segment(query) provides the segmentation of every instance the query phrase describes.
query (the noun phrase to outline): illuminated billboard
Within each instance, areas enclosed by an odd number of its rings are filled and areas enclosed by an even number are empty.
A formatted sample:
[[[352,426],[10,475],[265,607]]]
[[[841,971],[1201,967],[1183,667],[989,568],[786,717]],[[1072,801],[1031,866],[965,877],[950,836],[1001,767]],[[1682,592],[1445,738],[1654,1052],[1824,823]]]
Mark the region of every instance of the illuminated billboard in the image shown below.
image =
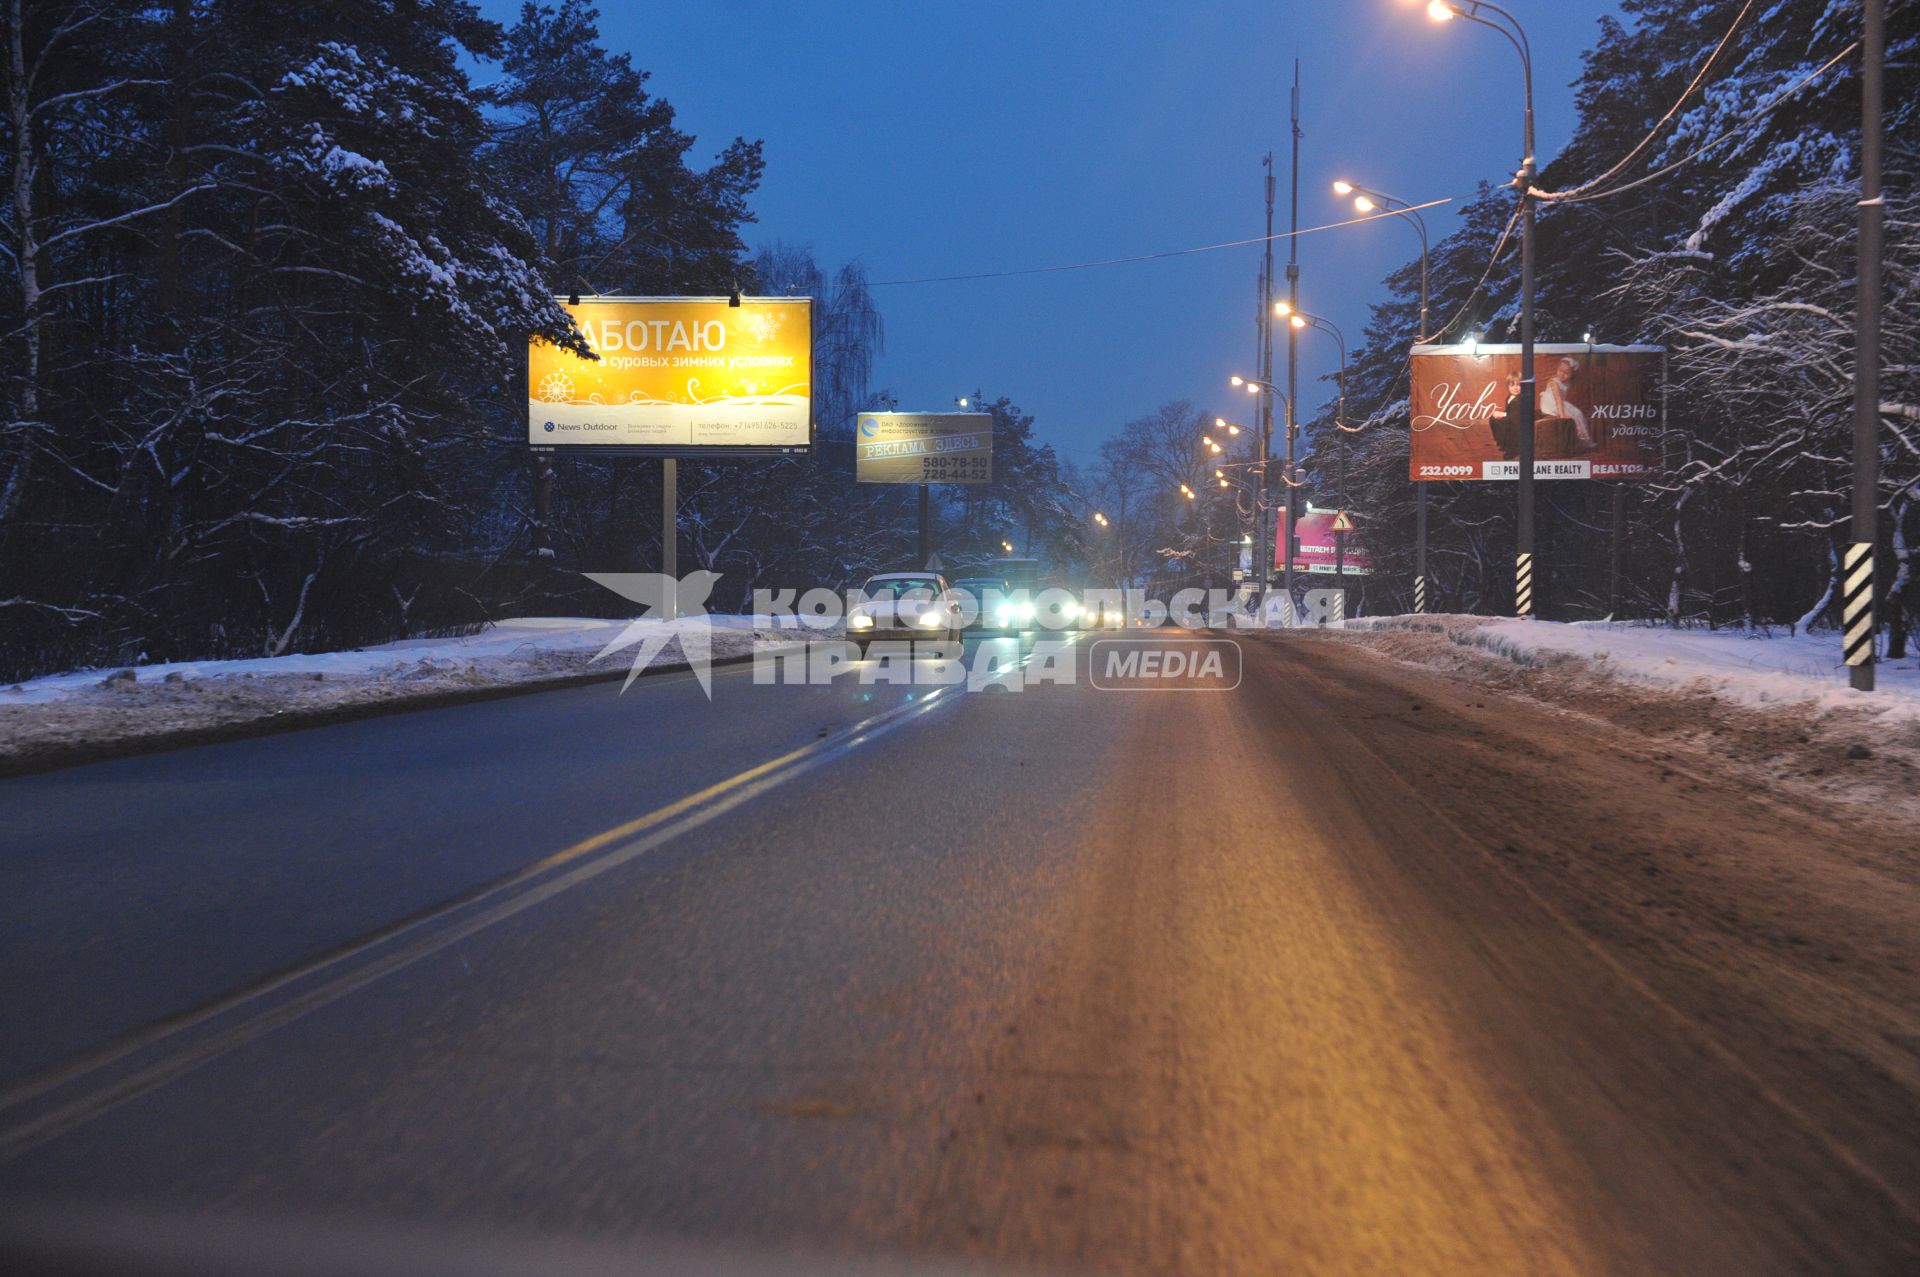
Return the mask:
[[[597,358],[587,359],[542,341],[529,346],[529,443],[535,447],[687,455],[802,451],[811,444],[811,300],[806,298],[686,299],[590,297],[567,307]]]
[[[1364,576],[1373,574],[1375,567],[1370,550],[1352,526],[1352,516],[1347,516],[1348,528],[1340,528],[1341,511],[1322,509],[1307,503],[1294,522],[1296,549],[1293,565],[1295,573],[1334,574],[1337,568],[1346,575]],[[1275,536],[1274,563],[1275,570],[1284,570],[1282,536]],[[1276,528],[1284,528],[1284,511],[1276,514]],[[1343,554],[1338,534],[1341,530],[1345,532]]]
[[[1579,344],[1535,344],[1537,387],[1535,473],[1536,479],[1644,480],[1660,473],[1664,431],[1664,347]],[[1517,479],[1520,346],[1473,344],[1413,346],[1410,373],[1411,478],[1416,481]]]

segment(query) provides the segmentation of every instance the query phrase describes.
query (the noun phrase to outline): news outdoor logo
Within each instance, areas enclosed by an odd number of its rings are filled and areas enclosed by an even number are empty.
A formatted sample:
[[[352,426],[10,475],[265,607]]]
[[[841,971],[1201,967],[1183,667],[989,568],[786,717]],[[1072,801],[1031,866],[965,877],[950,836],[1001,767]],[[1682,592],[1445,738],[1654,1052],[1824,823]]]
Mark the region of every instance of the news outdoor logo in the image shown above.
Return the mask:
[[[736,656],[751,658],[755,685],[899,685],[1012,691],[1084,680],[1098,690],[1124,693],[1235,690],[1242,679],[1242,648],[1218,630],[1280,629],[1344,624],[1342,590],[1306,590],[1302,609],[1278,591],[1261,600],[1243,592],[1184,590],[1163,603],[1137,591],[1073,591],[1050,589],[1022,593],[1020,613],[1036,618],[1025,630],[982,625],[981,602],[955,591],[948,600],[885,599],[894,619],[927,602],[953,610],[926,639],[893,633],[857,640],[847,638],[850,617],[870,618],[873,605],[861,592],[755,590],[752,616],[730,631],[751,643]],[[592,661],[636,647],[622,693],[648,669],[690,669],[711,700],[714,622],[705,607],[720,574],[700,570],[679,578],[660,573],[586,573],[587,577],[643,609]]]

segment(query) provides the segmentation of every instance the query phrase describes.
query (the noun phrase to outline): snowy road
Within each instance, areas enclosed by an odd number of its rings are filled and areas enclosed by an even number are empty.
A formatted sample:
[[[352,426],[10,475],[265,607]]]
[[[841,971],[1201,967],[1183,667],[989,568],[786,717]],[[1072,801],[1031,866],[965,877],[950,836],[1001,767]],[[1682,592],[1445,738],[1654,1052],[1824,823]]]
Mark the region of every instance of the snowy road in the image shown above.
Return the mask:
[[[911,688],[756,688],[745,668],[717,672],[711,706],[683,675],[494,701],[0,781],[8,841],[0,903],[0,1192],[361,1228],[375,1219],[474,1235],[638,1245],[656,1237],[1100,1273],[1895,1272],[1920,1267],[1920,841],[1759,792],[1712,760],[1381,659],[1329,635],[1246,639],[1244,680],[1234,691],[1150,696],[1068,685],[908,699]]]

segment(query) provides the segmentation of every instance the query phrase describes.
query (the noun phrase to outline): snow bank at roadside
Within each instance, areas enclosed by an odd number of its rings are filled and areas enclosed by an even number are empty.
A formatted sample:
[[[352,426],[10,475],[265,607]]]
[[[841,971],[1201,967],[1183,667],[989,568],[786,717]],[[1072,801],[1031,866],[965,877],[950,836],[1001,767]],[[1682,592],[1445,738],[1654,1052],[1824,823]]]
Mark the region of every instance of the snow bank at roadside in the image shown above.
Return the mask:
[[[1455,641],[1532,665],[1551,655],[1579,658],[1623,680],[1656,688],[1712,692],[1736,703],[1757,706],[1797,705],[1819,712],[1844,711],[1872,716],[1885,723],[1920,724],[1920,658],[1879,663],[1875,693],[1859,693],[1850,689],[1837,634],[1751,636],[1736,630],[1675,629],[1657,625],[1610,622],[1566,623],[1453,615],[1379,617],[1347,622],[1348,629],[1424,629],[1444,632]]]
[[[469,636],[405,640],[353,650],[245,659],[178,662],[136,667],[132,671],[135,684],[223,679],[274,679],[290,676],[413,683],[456,678],[469,683],[510,682],[549,677],[557,673],[622,669],[635,649],[630,647],[593,666],[592,657],[633,623],[671,635],[699,621],[667,622],[568,617],[534,617],[501,620]],[[52,675],[0,689],[0,706],[54,703],[97,689],[116,671],[95,669]],[[711,614],[713,657],[722,658],[750,651],[756,630],[754,617]],[[670,656],[680,661],[677,644]]]
[[[59,674],[0,689],[0,774],[115,755],[133,749],[256,732],[265,724],[310,724],[509,691],[624,675],[648,630],[666,636],[668,642],[649,664],[655,670],[687,667],[678,636],[700,618],[676,622],[536,617],[501,620],[470,636],[407,640],[354,650],[266,658],[168,663],[123,670],[86,670]],[[758,641],[782,644],[804,638],[839,637],[838,626],[800,631],[752,616],[708,615],[712,660],[749,656]],[[641,627],[635,641],[599,661],[594,658],[633,624]]]

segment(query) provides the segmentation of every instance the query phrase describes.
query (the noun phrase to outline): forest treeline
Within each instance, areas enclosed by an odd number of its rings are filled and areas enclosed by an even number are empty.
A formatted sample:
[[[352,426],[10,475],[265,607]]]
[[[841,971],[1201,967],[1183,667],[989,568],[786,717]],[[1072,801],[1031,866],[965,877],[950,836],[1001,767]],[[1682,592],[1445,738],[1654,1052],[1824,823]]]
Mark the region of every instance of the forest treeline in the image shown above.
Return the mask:
[[[1826,627],[1836,621],[1835,577],[1850,504],[1860,106],[1858,0],[1623,0],[1620,19],[1604,19],[1574,89],[1580,118],[1572,143],[1543,170],[1538,187],[1559,193],[1588,183],[1653,139],[1594,199],[1546,202],[1538,217],[1538,340],[1657,344],[1669,348],[1669,413],[1663,479],[1626,486],[1619,598],[1611,597],[1612,485],[1593,481],[1538,484],[1538,600],[1554,620],[1620,615],[1719,625]],[[1920,4],[1890,3],[1886,92],[1887,190],[1880,467],[1882,613],[1890,642],[1902,646],[1920,614],[1912,554],[1920,534],[1920,251],[1913,183],[1920,164]],[[1367,428],[1349,437],[1349,491],[1339,492],[1332,397],[1308,428],[1310,492],[1318,505],[1351,505],[1385,570],[1367,586],[1371,611],[1411,609],[1415,510],[1408,474],[1407,350],[1417,334],[1419,262],[1396,272],[1349,367],[1348,417]],[[1434,339],[1517,341],[1519,279],[1517,234],[1494,256],[1517,200],[1510,187],[1487,185],[1431,250]],[[1430,483],[1430,582],[1438,610],[1509,612],[1513,601],[1513,486],[1497,483]],[[1670,123],[1660,123],[1746,8],[1745,20]],[[1519,103],[1511,122],[1518,156]]]
[[[877,396],[868,386],[883,327],[858,266],[824,269],[801,247],[745,241],[764,164],[760,143],[739,138],[697,161],[694,141],[627,55],[609,53],[583,0],[526,6],[509,26],[486,21],[464,0],[335,0],[312,6],[242,0],[0,0],[0,352],[0,679],[65,667],[351,646],[535,611],[597,612],[625,605],[582,581],[578,571],[648,568],[660,563],[660,466],[644,461],[556,461],[550,526],[536,527],[536,472],[523,440],[526,342],[578,342],[557,295],[586,292],[673,296],[743,291],[815,296],[818,447],[812,457],[682,467],[682,560],[723,573],[715,606],[738,605],[756,582],[835,585],[906,555],[917,527],[911,492],[851,483],[850,416]],[[1011,400],[994,401],[999,481],[939,510],[943,541],[964,554],[1018,528],[1028,539],[1061,536],[1066,500],[1058,464]]]
[[[0,0],[0,679],[74,666],[344,647],[533,612],[617,609],[578,574],[659,563],[660,467],[649,462],[557,460],[544,526],[523,421],[525,342],[576,340],[556,294],[813,295],[819,445],[809,457],[682,466],[680,563],[722,572],[716,607],[743,603],[755,584],[836,586],[910,558],[917,524],[912,490],[852,483],[850,419],[892,398],[872,383],[883,320],[858,264],[832,267],[774,236],[748,244],[765,156],[746,138],[701,152],[629,57],[607,51],[588,3],[529,4],[502,26],[459,0],[352,0],[302,7],[240,0]],[[1612,488],[1589,482],[1540,484],[1538,602],[1557,619],[1617,613],[1719,625],[1828,625],[1849,493],[1859,104],[1857,0],[1625,0],[1586,54],[1574,140],[1540,175],[1546,191],[1574,189],[1634,154],[1603,199],[1548,202],[1539,219],[1539,339],[1661,343],[1671,351],[1666,474],[1625,493],[1620,590],[1611,581]],[[996,483],[939,500],[936,541],[958,563],[1015,542],[1101,584],[1222,584],[1252,523],[1244,470],[1222,490],[1213,463],[1245,459],[1245,434],[1216,459],[1193,446],[1213,415],[1179,402],[1120,424],[1093,466],[1065,467],[1012,400],[994,397]],[[1346,433],[1334,430],[1334,386],[1304,428],[1304,500],[1351,509],[1379,567],[1355,605],[1374,612],[1410,607],[1415,493],[1407,478],[1407,349],[1417,335],[1419,262],[1396,270],[1349,362]],[[1916,0],[1891,3],[1881,479],[1884,615],[1900,644],[1920,610],[1910,555],[1920,531],[1920,253],[1912,179],[1920,167]],[[1515,340],[1519,285],[1511,187],[1489,181],[1430,253],[1434,338]],[[1512,607],[1513,490],[1507,484],[1429,484],[1433,606],[1500,613]],[[1745,18],[1690,96],[1685,90],[1744,9]]]

